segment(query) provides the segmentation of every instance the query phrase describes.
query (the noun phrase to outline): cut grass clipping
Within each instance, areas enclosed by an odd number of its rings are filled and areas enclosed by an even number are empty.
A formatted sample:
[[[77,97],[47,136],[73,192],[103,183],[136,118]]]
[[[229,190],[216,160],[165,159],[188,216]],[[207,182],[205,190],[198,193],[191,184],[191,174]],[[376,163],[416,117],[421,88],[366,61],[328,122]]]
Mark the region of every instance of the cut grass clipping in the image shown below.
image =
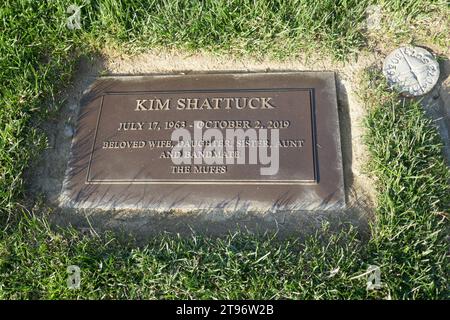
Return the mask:
[[[379,200],[371,238],[367,243],[361,243],[357,231],[343,225],[342,232],[334,233],[326,226],[304,242],[293,241],[275,242],[269,235],[261,238],[243,233],[232,234],[222,240],[197,236],[187,239],[168,236],[157,238],[142,248],[137,248],[132,241],[116,239],[113,235],[82,237],[72,229],[50,230],[44,214],[29,215],[24,208],[23,189],[23,171],[46,145],[45,137],[31,124],[52,116],[62,102],[54,99],[69,81],[78,57],[106,46],[123,46],[136,52],[154,46],[221,51],[242,54],[267,54],[283,57],[316,51],[342,59],[359,50],[367,39],[361,27],[365,8],[374,1],[201,1],[90,1],[82,9],[82,29],[70,31],[66,26],[67,8],[73,1],[5,1],[0,5],[0,214],[3,230],[0,234],[0,298],[316,298],[447,298],[449,262],[446,256],[449,248],[445,237],[448,226],[449,196],[449,171],[444,162],[437,133],[417,102],[402,100],[387,91],[377,73],[368,72],[362,80],[364,100],[369,108],[367,143],[372,153],[371,170],[378,180]],[[448,8],[443,1],[401,1],[381,1],[384,8],[398,17],[416,21],[433,18],[438,14],[448,17]],[[369,265],[380,266],[382,286],[379,290],[366,290],[366,272]],[[68,290],[66,267],[73,264],[81,267],[81,289]],[[412,39],[422,31],[415,29],[414,34],[408,29],[392,36]]]

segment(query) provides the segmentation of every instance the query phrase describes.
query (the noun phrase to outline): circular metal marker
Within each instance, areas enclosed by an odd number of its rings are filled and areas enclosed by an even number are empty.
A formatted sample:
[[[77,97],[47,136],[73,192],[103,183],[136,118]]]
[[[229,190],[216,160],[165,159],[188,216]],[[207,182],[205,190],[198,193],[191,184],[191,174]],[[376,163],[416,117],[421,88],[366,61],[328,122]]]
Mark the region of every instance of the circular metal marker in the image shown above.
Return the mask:
[[[394,87],[403,94],[407,96],[420,96],[430,92],[437,82],[439,77],[439,65],[431,53],[424,49],[419,47],[402,47],[395,50],[388,55],[384,61],[383,66],[383,72],[388,81],[389,86]]]

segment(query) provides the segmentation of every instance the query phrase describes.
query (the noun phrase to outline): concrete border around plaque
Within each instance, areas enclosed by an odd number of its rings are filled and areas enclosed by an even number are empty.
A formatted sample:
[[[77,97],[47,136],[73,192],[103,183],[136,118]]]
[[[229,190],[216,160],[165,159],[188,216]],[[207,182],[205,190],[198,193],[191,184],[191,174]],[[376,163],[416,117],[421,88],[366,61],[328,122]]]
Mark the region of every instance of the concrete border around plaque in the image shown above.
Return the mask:
[[[217,210],[232,211],[309,210],[336,210],[345,208],[345,195],[335,77],[334,72],[278,72],[274,73],[227,73],[205,74],[100,77],[89,88],[82,100],[68,166],[59,200],[60,206],[79,209],[118,209],[168,211]],[[192,164],[177,166],[172,162],[174,142],[170,143],[173,130],[184,129],[194,135],[194,122],[203,124],[202,135],[210,129],[219,134],[229,129],[266,129],[266,135],[273,129],[279,129],[279,168],[274,175],[261,175],[261,168],[268,166],[258,163],[228,164],[225,154],[223,164],[208,164],[195,159],[195,148],[192,154]],[[202,141],[207,141],[206,136],[200,135]]]

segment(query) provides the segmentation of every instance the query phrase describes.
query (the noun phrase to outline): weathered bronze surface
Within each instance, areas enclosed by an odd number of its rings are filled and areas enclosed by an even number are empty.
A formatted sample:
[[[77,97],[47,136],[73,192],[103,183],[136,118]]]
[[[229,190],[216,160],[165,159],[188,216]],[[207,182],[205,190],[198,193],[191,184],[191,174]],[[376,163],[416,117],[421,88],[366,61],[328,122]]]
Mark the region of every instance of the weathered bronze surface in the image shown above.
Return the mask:
[[[80,208],[99,208],[173,210],[214,209],[237,210],[271,210],[275,209],[306,210],[340,208],[345,205],[344,186],[334,72],[290,72],[286,73],[209,74],[109,77],[98,78],[83,99],[61,198],[61,205]],[[174,130],[192,140],[171,139]],[[175,161],[181,156],[185,156],[183,164]],[[174,148],[180,140],[185,144],[180,148]],[[240,142],[245,148],[236,147]]]

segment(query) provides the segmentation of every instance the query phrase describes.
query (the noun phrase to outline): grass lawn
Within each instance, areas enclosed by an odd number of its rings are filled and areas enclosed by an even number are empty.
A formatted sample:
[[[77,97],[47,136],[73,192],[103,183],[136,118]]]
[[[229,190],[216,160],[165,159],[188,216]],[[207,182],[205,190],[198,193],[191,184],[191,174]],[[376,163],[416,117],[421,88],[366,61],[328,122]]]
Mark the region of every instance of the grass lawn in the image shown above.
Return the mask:
[[[268,56],[280,59],[318,54],[336,59],[347,59],[363,51],[375,50],[382,42],[424,44],[445,49],[450,41],[448,34],[450,10],[445,1],[417,0],[404,1],[310,0],[271,1],[224,0],[191,1],[111,0],[86,2],[81,12],[82,29],[70,30],[65,26],[68,6],[83,1],[61,0],[44,1],[4,0],[0,6],[0,270],[0,299],[115,298],[268,298],[324,299],[331,298],[370,298],[427,299],[448,298],[449,260],[448,224],[450,203],[450,172],[442,156],[442,143],[433,125],[417,102],[400,98],[386,88],[378,69],[367,69],[360,78],[361,98],[368,110],[366,143],[372,156],[368,167],[376,178],[378,195],[375,219],[371,223],[371,238],[365,241],[351,226],[344,226],[339,233],[331,232],[327,225],[305,241],[292,240],[274,241],[271,235],[257,236],[239,232],[220,239],[197,236],[187,239],[170,235],[158,237],[140,248],[131,239],[110,234],[98,236],[83,236],[71,229],[50,229],[45,213],[39,212],[40,205],[24,197],[23,172],[46,146],[46,138],[36,125],[56,112],[47,105],[62,105],[58,95],[71,81],[76,63],[81,56],[100,52],[106,48],[135,52],[158,49],[206,50],[223,54]],[[373,34],[363,29],[366,6],[380,3],[389,23]],[[381,267],[382,289],[367,292],[365,273],[370,264]],[[72,264],[80,266],[82,273],[81,290],[68,290],[66,267]]]

